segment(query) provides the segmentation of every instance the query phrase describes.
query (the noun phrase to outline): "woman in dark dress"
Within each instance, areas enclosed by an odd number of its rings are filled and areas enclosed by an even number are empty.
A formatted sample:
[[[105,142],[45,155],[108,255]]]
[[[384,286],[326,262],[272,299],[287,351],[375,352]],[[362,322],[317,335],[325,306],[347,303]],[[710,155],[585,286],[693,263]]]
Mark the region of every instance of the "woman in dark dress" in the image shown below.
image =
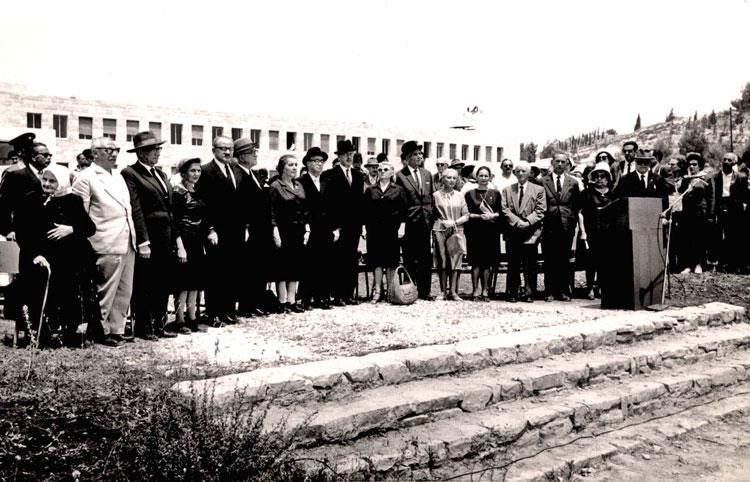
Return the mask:
[[[702,273],[702,264],[706,259],[708,224],[708,218],[711,208],[712,186],[708,181],[701,177],[684,177],[678,188],[678,193],[686,193],[682,200],[682,211],[680,223],[681,241],[680,254],[678,259],[683,269],[682,273],[688,273],[692,271],[698,274]],[[699,153],[690,153],[686,156],[688,164],[688,176],[696,176],[704,169],[705,161]]]
[[[491,172],[488,167],[482,166],[476,172],[477,187],[465,193],[465,198],[469,213],[469,220],[464,227],[467,243],[467,260],[472,269],[472,280],[473,290],[472,301],[489,301],[488,292],[489,279],[492,268],[499,263],[501,226],[500,222],[501,204],[501,196],[498,191],[489,187]]]
[[[304,311],[303,306],[295,300],[298,283],[302,276],[305,263],[304,255],[305,247],[310,230],[308,222],[309,214],[303,186],[297,181],[298,167],[297,159],[291,155],[285,155],[280,158],[277,168],[279,176],[270,186],[270,195],[272,211],[273,236],[278,250],[278,255],[276,264],[277,272],[276,282],[277,292],[282,311],[300,313]]]
[[[581,242],[588,246],[586,262],[586,268],[587,298],[593,300],[595,297],[595,284],[600,278],[601,257],[604,252],[600,242],[600,233],[597,227],[599,210],[609,205],[615,198],[612,189],[613,182],[609,163],[603,160],[596,164],[594,168],[589,174],[589,182],[580,199],[579,224],[581,231],[579,235]]]
[[[79,325],[86,323],[86,337],[93,341],[100,341],[103,337],[100,308],[97,297],[95,255],[87,238],[95,233],[95,226],[84,209],[82,199],[70,192],[70,174],[67,168],[57,164],[51,164],[42,171],[43,204],[38,206],[37,225],[31,250],[34,264],[41,267],[31,286],[31,291],[40,300],[30,308],[32,327],[36,330],[47,278],[46,267],[51,271],[44,314],[47,321],[39,335],[40,346],[58,346],[62,343],[70,347],[81,346],[82,336],[77,334]]]
[[[201,174],[201,162],[199,158],[183,159],[178,166],[181,181],[173,185],[173,213],[176,236],[177,256],[177,266],[175,272],[175,322],[177,329],[185,327],[192,331],[206,331],[199,327],[197,314],[198,294],[203,288],[205,257],[204,243],[209,232],[204,222],[205,214],[205,204],[196,193],[194,187]]]
[[[366,187],[364,199],[364,214],[366,234],[367,256],[368,265],[374,272],[373,290],[371,302],[376,304],[381,298],[381,289],[383,278],[383,269],[386,268],[386,290],[390,290],[390,285],[395,268],[399,266],[400,256],[399,236],[403,234],[407,202],[405,190],[391,181],[394,171],[393,166],[388,162],[383,162],[378,165],[378,181],[374,184]]]

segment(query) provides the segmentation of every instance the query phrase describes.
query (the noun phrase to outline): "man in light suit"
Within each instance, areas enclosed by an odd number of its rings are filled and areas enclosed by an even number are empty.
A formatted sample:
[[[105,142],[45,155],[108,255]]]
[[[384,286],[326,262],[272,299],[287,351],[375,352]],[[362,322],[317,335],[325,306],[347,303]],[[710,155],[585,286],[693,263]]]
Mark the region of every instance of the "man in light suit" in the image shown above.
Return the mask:
[[[244,257],[243,249],[247,231],[247,216],[243,208],[243,198],[245,175],[232,161],[234,147],[232,139],[224,136],[217,136],[213,141],[213,160],[202,165],[202,173],[194,188],[206,205],[206,221],[209,227],[206,248],[208,271],[207,276],[206,303],[211,325],[217,327],[227,324],[234,324],[239,321],[236,315],[236,304],[239,292],[235,280],[242,278],[242,261]]]
[[[736,154],[730,152],[723,155],[721,168],[710,178],[713,185],[713,212],[709,213],[709,217],[714,219],[708,250],[708,262],[731,272],[736,271],[736,255],[738,250],[743,248],[736,243],[738,236],[738,227],[742,225],[737,212],[732,202],[731,197],[732,186],[737,182],[739,175],[736,167],[738,158]]]
[[[135,265],[133,296],[131,302],[135,323],[135,335],[141,338],[154,341],[160,338],[175,338],[176,334],[166,329],[167,306],[171,282],[170,272],[174,258],[175,247],[172,231],[172,189],[167,177],[161,170],[155,168],[160,156],[162,141],[158,140],[150,131],[137,133],[133,139],[134,147],[127,152],[135,152],[138,158],[137,162],[124,168],[121,173],[128,187],[136,236],[137,254]],[[177,327],[182,333],[191,333],[187,327]]]
[[[353,156],[355,149],[350,140],[344,140],[337,143],[338,164],[321,174],[321,191],[328,223],[326,227],[333,232],[333,244],[331,252],[333,264],[331,283],[333,299],[332,304],[339,306],[346,304],[358,304],[354,294],[358,279],[358,245],[362,230],[362,208],[365,186],[364,175],[360,170],[353,167]]]
[[[523,266],[525,282],[524,291],[519,295],[522,301],[532,302],[537,290],[537,253],[539,240],[542,230],[542,225],[547,207],[544,188],[536,184],[529,182],[530,166],[526,161],[518,161],[513,169],[518,182],[504,188],[501,193],[501,203],[503,216],[508,224],[506,231],[506,246],[508,257],[507,290],[507,301],[516,303],[520,282],[520,270]]]
[[[96,233],[88,239],[97,255],[96,265],[98,294],[105,337],[104,343],[111,346],[120,346],[123,342],[125,323],[132,292],[135,255],[135,228],[132,218],[130,198],[127,186],[123,178],[115,169],[119,149],[110,138],[98,138],[93,141],[91,147],[94,159],[92,166],[80,173],[72,187],[73,192],[82,198],[85,208],[96,227]]]
[[[565,172],[570,160],[564,153],[555,153],[551,162],[552,166],[552,172],[542,177],[541,184],[545,191],[547,209],[544,220],[542,238],[542,250],[544,262],[544,280],[546,292],[546,301],[550,301],[554,298],[563,301],[570,301],[569,285],[572,273],[569,259],[578,219],[578,207],[581,189],[577,180]]]
[[[425,160],[421,145],[414,140],[403,143],[401,151],[401,157],[406,166],[396,174],[395,182],[405,190],[407,201],[407,214],[403,250],[404,265],[417,285],[419,299],[434,300],[434,296],[430,295],[432,267],[431,243],[433,216],[433,194],[435,187],[432,182],[432,174],[421,166]]]

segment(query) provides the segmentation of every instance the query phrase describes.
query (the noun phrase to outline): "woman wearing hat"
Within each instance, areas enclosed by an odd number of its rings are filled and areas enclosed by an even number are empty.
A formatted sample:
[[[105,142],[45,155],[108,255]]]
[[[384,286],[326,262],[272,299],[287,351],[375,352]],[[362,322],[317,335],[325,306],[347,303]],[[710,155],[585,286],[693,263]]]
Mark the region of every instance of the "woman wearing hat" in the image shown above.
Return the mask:
[[[59,164],[50,164],[41,171],[41,182],[44,198],[35,215],[35,227],[31,250],[34,265],[51,269],[44,315],[48,319],[40,335],[40,344],[48,346],[59,346],[60,342],[69,347],[81,346],[81,337],[75,333],[82,322],[87,324],[86,332],[89,339],[100,342],[103,337],[100,309],[95,281],[96,273],[94,252],[87,238],[96,232],[95,226],[84,209],[82,199],[70,192],[70,171]],[[45,290],[47,274],[39,269],[34,277],[30,292],[38,302],[32,309],[31,318],[34,324],[38,322],[42,299]]]
[[[600,233],[597,227],[598,221],[598,213],[615,199],[612,188],[613,182],[609,163],[602,158],[589,174],[589,182],[580,199],[579,224],[580,233],[579,238],[588,248],[586,263],[586,281],[589,299],[593,300],[595,296],[595,284],[599,279],[599,274],[604,250],[600,243]]]
[[[471,300],[478,301],[489,301],[488,292],[488,286],[491,269],[498,264],[500,252],[500,235],[501,229],[500,218],[502,206],[501,205],[501,194],[490,186],[491,170],[486,166],[481,166],[476,170],[477,187],[464,194],[469,214],[469,220],[466,225],[465,230],[467,241],[468,262],[472,269],[472,284],[474,288]]]
[[[274,240],[278,249],[276,282],[277,292],[282,312],[291,312],[300,313],[305,311],[301,303],[296,302],[296,294],[298,283],[304,274],[302,269],[306,266],[305,253],[305,245],[310,232],[309,221],[309,211],[303,186],[297,179],[298,170],[297,159],[291,155],[284,155],[279,160],[277,167],[279,177],[270,185],[270,195],[272,211],[272,223],[274,227]]]
[[[700,176],[706,162],[700,154],[692,152],[686,155],[688,166],[688,175],[682,179],[678,188],[678,193],[685,193],[682,202],[682,211],[680,219],[680,235],[681,243],[679,261],[683,269],[682,273],[688,273],[692,271],[698,274],[702,273],[702,265],[705,261],[707,245],[708,219],[711,206],[712,189],[708,180]]]
[[[179,182],[173,184],[173,211],[176,240],[178,265],[175,274],[175,323],[178,329],[183,326],[193,331],[199,331],[197,310],[198,294],[203,289],[205,258],[204,243],[208,235],[208,227],[205,222],[206,207],[203,201],[193,188],[201,175],[201,162],[199,158],[182,159],[178,164]]]
[[[399,265],[400,254],[399,231],[403,232],[406,213],[407,200],[405,190],[391,181],[395,171],[389,161],[378,164],[379,181],[374,185],[367,186],[364,197],[364,215],[366,231],[367,261],[369,266],[374,272],[373,292],[371,301],[375,303],[380,300],[383,275],[383,269],[386,268],[386,289],[389,290],[394,271]]]
[[[463,257],[466,251],[466,242],[463,231],[463,224],[469,220],[469,212],[464,196],[455,189],[459,173],[454,169],[450,168],[445,170],[441,179],[441,189],[433,194],[435,219],[432,229],[435,249],[433,254],[435,266],[439,269],[439,279],[441,291],[445,294],[445,299],[456,301],[461,301],[456,291]]]

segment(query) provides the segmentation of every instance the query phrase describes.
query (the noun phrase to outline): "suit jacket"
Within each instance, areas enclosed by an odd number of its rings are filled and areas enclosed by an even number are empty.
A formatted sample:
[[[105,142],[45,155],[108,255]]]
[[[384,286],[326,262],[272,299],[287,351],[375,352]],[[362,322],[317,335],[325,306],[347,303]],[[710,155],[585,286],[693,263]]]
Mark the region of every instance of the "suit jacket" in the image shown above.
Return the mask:
[[[711,179],[713,186],[713,196],[712,200],[713,212],[710,213],[710,215],[716,215],[717,206],[722,199],[723,195],[723,172],[720,168],[718,171]],[[730,175],[731,179],[730,184],[730,198],[731,196],[731,188],[737,181],[738,177],[738,173],[733,171]]]
[[[207,226],[217,232],[220,244],[228,240],[223,240],[221,234],[229,235],[236,242],[244,242],[244,232],[247,222],[247,215],[245,211],[248,207],[243,204],[243,199],[245,175],[240,168],[230,163],[229,167],[232,171],[237,185],[236,190],[230,178],[228,179],[217,161],[214,159],[202,165],[201,175],[195,186],[196,190],[206,206],[206,214]]]
[[[542,231],[542,226],[547,208],[545,190],[542,186],[527,181],[524,187],[524,198],[519,205],[519,184],[515,183],[502,189],[501,196],[502,213],[509,227],[507,234],[527,244],[533,244],[538,241]],[[529,222],[530,226],[522,229],[518,224],[523,220]]]
[[[0,186],[0,234],[5,235],[11,232],[15,232],[17,241],[20,245],[24,244],[25,239],[29,236],[34,224],[34,208],[40,204],[42,199],[42,193],[41,182],[28,165],[20,168],[5,171]]]
[[[555,230],[563,229],[567,231],[574,231],[578,220],[578,212],[581,192],[578,182],[571,176],[564,173],[561,177],[561,192],[558,194],[552,172],[542,177],[541,184],[545,191],[547,208],[544,223],[544,231],[549,232]]]
[[[321,191],[317,188],[309,173],[305,173],[298,179],[304,190],[310,216],[310,224],[311,234],[317,231],[325,230],[327,225],[326,222],[325,209],[322,192],[322,178],[321,181]]]
[[[80,173],[72,187],[72,192],[82,198],[85,210],[96,227],[96,232],[88,239],[97,254],[127,254],[129,243],[132,249],[136,249],[135,238],[135,228],[132,217],[132,210],[128,188],[122,176],[116,171],[109,172],[94,163],[92,166]]]
[[[663,210],[668,207],[668,196],[671,191],[670,187],[664,179],[659,176],[654,174],[649,171],[647,180],[648,188],[646,188],[640,179],[640,174],[634,171],[629,174],[622,177],[614,191],[615,197],[653,197],[662,199]]]
[[[395,183],[403,188],[406,194],[407,204],[406,221],[407,225],[423,225],[431,229],[433,221],[433,194],[435,190],[435,186],[432,181],[432,174],[427,170],[423,168],[419,168],[419,173],[421,181],[421,191],[414,178],[409,167],[407,166],[395,174]]]
[[[350,186],[343,169],[339,165],[321,173],[321,190],[329,227],[333,230],[345,227],[351,227],[355,229],[361,226],[363,221],[361,212],[364,196],[364,175],[356,169],[352,168],[351,173],[352,182]]]
[[[251,170],[246,170],[240,167],[243,177],[241,184],[241,195],[243,199],[243,206],[247,207],[247,222],[249,237],[254,239],[264,238],[270,236],[272,232],[271,209],[271,203],[268,188],[265,188],[261,180],[256,173]]]
[[[149,241],[152,252],[171,253],[173,248],[172,188],[165,174],[158,169],[154,169],[167,188],[166,193],[146,167],[139,162],[126,167],[121,172],[129,191],[136,236],[136,244],[140,245]]]

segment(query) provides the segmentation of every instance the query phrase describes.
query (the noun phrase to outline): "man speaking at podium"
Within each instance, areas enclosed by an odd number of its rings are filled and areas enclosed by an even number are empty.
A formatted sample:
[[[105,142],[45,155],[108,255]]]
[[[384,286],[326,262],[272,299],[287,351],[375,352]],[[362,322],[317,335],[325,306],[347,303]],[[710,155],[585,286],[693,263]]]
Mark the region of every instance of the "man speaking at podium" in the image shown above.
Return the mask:
[[[615,197],[637,197],[662,198],[662,211],[668,207],[668,198],[671,188],[665,179],[651,171],[651,163],[655,159],[650,150],[640,149],[636,155],[635,160],[635,171],[623,176],[614,191]]]

